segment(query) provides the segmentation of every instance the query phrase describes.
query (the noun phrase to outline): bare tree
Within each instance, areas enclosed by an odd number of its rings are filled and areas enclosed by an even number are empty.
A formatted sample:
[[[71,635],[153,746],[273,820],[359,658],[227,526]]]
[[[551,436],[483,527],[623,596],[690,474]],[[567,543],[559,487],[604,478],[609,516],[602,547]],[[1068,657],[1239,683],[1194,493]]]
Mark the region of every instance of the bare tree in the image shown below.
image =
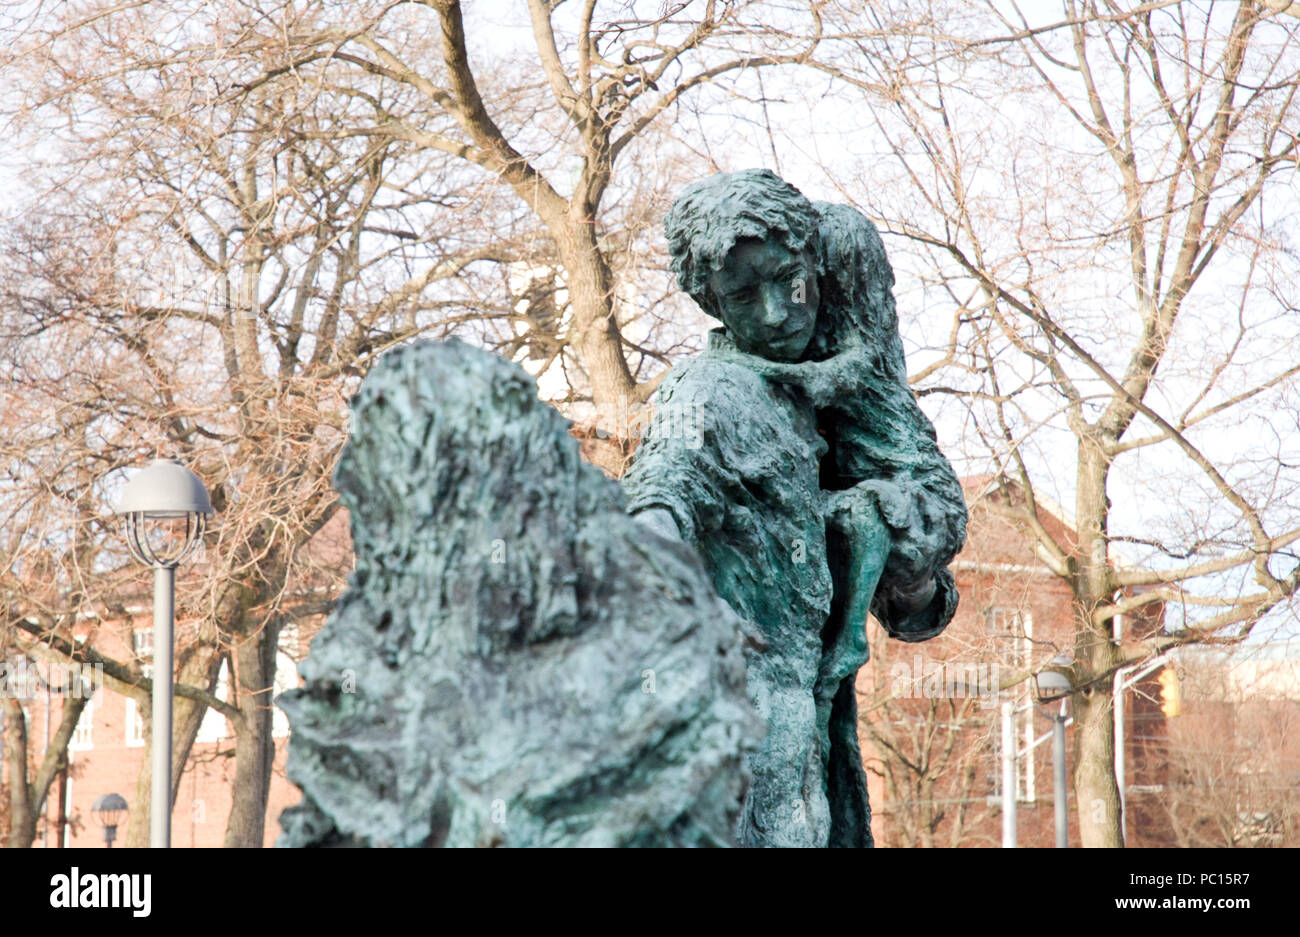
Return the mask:
[[[87,700],[85,696],[69,697],[63,709],[59,725],[37,765],[29,745],[27,720],[20,698],[7,696],[2,699],[5,726],[3,761],[7,780],[5,809],[6,847],[26,847],[31,845],[37,833],[37,823],[43,811],[56,776],[66,763],[68,745]]]
[[[1274,199],[1294,199],[1300,58],[1295,21],[1254,2],[1144,4],[1130,10],[1113,3],[1066,1],[1056,19],[1028,20],[1001,4],[961,3],[945,12],[949,30],[860,46],[867,54],[836,69],[845,82],[894,89],[891,108],[877,110],[874,124],[898,183],[847,186],[891,231],[905,236],[930,277],[923,301],[952,310],[920,392],[952,396],[998,472],[1028,494],[1019,520],[1041,557],[1071,587],[1077,623],[1074,711],[1080,741],[1075,780],[1084,845],[1121,846],[1110,700],[1115,671],[1183,643],[1240,640],[1262,621],[1288,614],[1300,574],[1293,546],[1300,537],[1294,440],[1299,369],[1290,350],[1296,319],[1295,234]],[[1142,640],[1119,641],[1116,620],[1160,601],[1169,608],[1166,631]],[[1063,539],[1044,524],[1044,496],[1072,506],[1074,533]],[[1068,440],[1074,458],[1062,459],[1059,440]]]
[[[28,636],[75,656],[90,606],[104,623],[129,621],[121,596],[134,574],[103,515],[108,474],[153,452],[181,456],[198,470],[212,491],[219,519],[197,582],[182,583],[182,594],[202,597],[181,612],[197,624],[180,635],[175,786],[206,706],[221,708],[236,731],[236,795],[227,833],[229,845],[261,845],[272,758],[271,697],[278,632],[289,618],[322,603],[294,601],[294,557],[337,508],[328,479],[344,433],[346,395],[376,353],[436,325],[444,332],[474,285],[468,276],[438,297],[427,291],[478,262],[507,260],[508,238],[474,245],[468,219],[453,236],[449,215],[428,219],[437,198],[463,207],[475,198],[396,141],[350,136],[342,114],[319,102],[328,76],[297,73],[269,82],[263,68],[283,45],[275,28],[248,9],[232,44],[205,45],[191,25],[169,32],[135,7],[61,35],[52,28],[18,62],[44,79],[30,86],[24,126],[38,130],[55,116],[72,127],[38,212],[11,228],[12,257],[4,324],[9,386],[24,389],[30,418],[4,441],[9,467],[6,617]],[[111,660],[112,672],[144,698],[139,664]],[[141,772],[132,831],[147,830],[148,772]],[[32,562],[59,567],[44,591],[27,590]],[[232,664],[232,700],[211,696],[222,659]],[[68,36],[94,49],[70,50]]]
[[[812,29],[768,30],[759,4],[704,3],[698,14],[670,5],[644,16],[620,6],[611,19],[590,0],[574,11],[541,2],[528,4],[533,46],[522,56],[500,51],[482,30],[469,34],[459,3],[88,4],[36,11],[9,24],[3,69],[15,91],[4,102],[9,130],[29,144],[27,211],[8,220],[2,322],[4,384],[24,399],[4,440],[5,623],[57,654],[101,661],[115,686],[146,704],[148,683],[140,661],[114,660],[95,650],[96,630],[130,628],[125,599],[140,583],[102,509],[121,470],[154,453],[180,457],[199,472],[212,492],[218,520],[205,552],[183,579],[173,782],[176,786],[206,706],[220,709],[235,730],[236,792],[226,843],[261,844],[272,757],[271,698],[277,634],[294,616],[320,614],[342,578],[306,589],[300,552],[338,509],[328,478],[345,435],[346,399],[377,353],[419,335],[459,333],[565,375],[563,399],[619,410],[642,401],[681,337],[665,329],[675,308],[659,259],[657,226],[671,184],[696,157],[653,137],[687,95],[726,74],[803,61],[818,43],[817,12],[794,10]],[[141,772],[131,830],[147,830],[148,772]],[[619,283],[658,286],[636,303],[620,302]],[[223,659],[233,672],[230,699],[213,695]],[[37,593],[26,587],[40,563],[54,572]],[[632,158],[637,171],[615,175]]]
[[[1156,808],[1170,831],[1172,844],[1181,847],[1294,847],[1300,839],[1300,754],[1294,742],[1300,718],[1300,704],[1294,699],[1296,674],[1291,668],[1289,686],[1269,692],[1268,680],[1234,678],[1233,667],[1249,657],[1208,653],[1182,656],[1178,662],[1179,708],[1168,722],[1168,732],[1163,744],[1167,775]]]
[[[724,2],[659,4],[645,14],[633,3],[599,9],[596,0],[569,6],[544,0],[527,0],[530,36],[527,67],[513,74],[474,65],[487,51],[473,39],[486,36],[493,26],[482,9],[471,31],[459,0],[424,0],[420,3],[353,6],[347,25],[302,35],[300,62],[327,55],[350,64],[362,75],[377,76],[415,90],[425,107],[418,122],[375,107],[371,129],[377,135],[413,143],[425,150],[448,154],[511,193],[543,227],[562,266],[574,321],[567,342],[575,348],[595,405],[613,409],[644,400],[653,388],[645,352],[623,336],[618,315],[610,226],[610,204],[643,187],[636,177],[648,177],[651,187],[663,192],[663,138],[648,131],[671,118],[686,96],[733,74],[774,66],[806,64],[821,40],[819,6]],[[433,57],[397,39],[431,30],[440,38]],[[617,174],[618,165],[634,160],[634,172]]]
[[[885,802],[872,805],[873,815],[883,815],[888,825],[888,845],[895,847],[953,847],[977,844],[977,826],[991,814],[986,791],[987,787],[992,719],[975,694],[925,693],[923,672],[907,688],[880,685],[880,680],[862,700],[860,723],[866,756],[865,769],[882,779]],[[881,641],[875,646],[889,650],[875,655],[869,672],[875,676],[888,675],[890,662],[900,656],[900,648]],[[942,668],[955,664],[953,660],[926,658],[941,682],[947,675]]]

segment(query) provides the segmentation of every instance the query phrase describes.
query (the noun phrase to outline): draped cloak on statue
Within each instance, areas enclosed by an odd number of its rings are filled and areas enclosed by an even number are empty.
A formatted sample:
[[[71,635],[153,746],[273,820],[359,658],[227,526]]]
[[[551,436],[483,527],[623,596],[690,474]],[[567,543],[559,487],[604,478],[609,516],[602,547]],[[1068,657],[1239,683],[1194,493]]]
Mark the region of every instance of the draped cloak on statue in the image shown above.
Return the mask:
[[[881,380],[870,380],[872,351],[860,348],[827,362],[782,366],[741,352],[721,329],[713,331],[705,352],[673,368],[655,395],[655,410],[623,485],[631,513],[658,507],[670,511],[684,540],[698,549],[719,593],[756,632],[748,664],[748,694],[768,728],[766,739],[750,759],[753,780],[737,834],[742,846],[871,846],[865,774],[858,745],[854,677],[868,658],[864,604],[845,617],[846,581],[870,598],[881,580],[912,581],[919,573],[935,576],[934,598],[920,612],[897,614],[879,600],[870,607],[893,638],[922,641],[944,630],[956,606],[956,591],[946,566],[956,548],[948,530],[957,514],[964,535],[965,508],[955,476],[934,443],[934,431],[904,386],[904,404],[876,400],[881,419],[829,427],[849,391],[868,401]],[[845,437],[830,455],[824,433],[836,440]]]

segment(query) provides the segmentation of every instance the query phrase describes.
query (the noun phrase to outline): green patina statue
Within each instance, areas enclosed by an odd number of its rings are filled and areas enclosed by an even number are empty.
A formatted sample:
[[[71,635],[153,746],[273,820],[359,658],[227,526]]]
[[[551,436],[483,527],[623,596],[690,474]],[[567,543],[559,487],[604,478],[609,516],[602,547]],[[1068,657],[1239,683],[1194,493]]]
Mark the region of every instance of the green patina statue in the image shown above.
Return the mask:
[[[652,846],[731,846],[749,779],[742,758],[763,734],[746,696],[743,623],[717,594],[695,550],[655,536],[628,515],[620,486],[583,460],[563,416],[538,399],[536,382],[521,367],[489,352],[454,341],[417,343],[391,351],[373,367],[352,404],[351,434],[334,478],[349,515],[357,564],[349,585],[301,666],[303,686],[279,697],[292,725],[287,774],[303,791],[302,802],[282,814],[282,846]]]
[[[752,846],[870,846],[870,813],[858,740],[854,677],[869,657],[864,624],[870,610],[895,639],[921,642],[941,632],[953,615],[958,595],[947,567],[965,539],[966,509],[958,481],[908,387],[892,292],[893,275],[878,234],[869,220],[848,206],[810,203],[799,191],[764,169],[713,176],[687,188],[673,205],[665,226],[680,286],[725,327],[711,333],[706,351],[672,370],[657,393],[654,413],[624,484],[630,511],[657,532],[695,545],[718,591],[753,633],[748,659],[748,694],[768,729],[761,746],[747,759],[753,778],[737,832],[740,844]]]
[[[957,601],[947,565],[963,541],[966,515],[960,489],[906,383],[887,258],[871,222],[847,207],[813,204],[770,172],[717,175],[685,190],[666,223],[681,286],[722,323],[703,354],[672,369],[658,393],[656,413],[623,488],[584,462],[563,418],[537,398],[536,382],[515,364],[457,341],[416,343],[390,352],[372,368],[353,404],[351,434],[334,479],[350,516],[357,570],[301,668],[305,684],[279,698],[293,725],[287,770],[304,795],[282,818],[284,846],[866,846],[871,840],[865,779],[857,742],[854,676],[868,655],[864,623],[869,610],[901,640],[924,640],[944,629]]]

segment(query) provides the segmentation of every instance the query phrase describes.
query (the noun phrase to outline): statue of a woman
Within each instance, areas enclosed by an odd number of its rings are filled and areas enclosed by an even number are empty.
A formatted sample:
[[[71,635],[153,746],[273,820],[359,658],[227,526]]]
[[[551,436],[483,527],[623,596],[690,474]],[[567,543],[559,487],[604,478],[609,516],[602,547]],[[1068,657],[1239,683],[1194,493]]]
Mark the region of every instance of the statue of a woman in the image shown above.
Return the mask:
[[[964,539],[965,509],[959,486],[907,386],[891,291],[893,277],[873,225],[850,207],[810,204],[798,191],[765,169],[713,176],[684,190],[665,222],[679,285],[722,324],[702,354],[673,369],[656,395],[656,411],[624,484],[630,510],[654,529],[696,545],[720,593],[756,633],[749,659],[749,695],[768,728],[762,747],[749,758],[753,781],[737,834],[742,845],[870,846],[870,816],[856,730],[855,674],[867,657],[865,615],[871,609],[893,637],[922,641],[942,631],[955,609],[956,593],[946,567]]]

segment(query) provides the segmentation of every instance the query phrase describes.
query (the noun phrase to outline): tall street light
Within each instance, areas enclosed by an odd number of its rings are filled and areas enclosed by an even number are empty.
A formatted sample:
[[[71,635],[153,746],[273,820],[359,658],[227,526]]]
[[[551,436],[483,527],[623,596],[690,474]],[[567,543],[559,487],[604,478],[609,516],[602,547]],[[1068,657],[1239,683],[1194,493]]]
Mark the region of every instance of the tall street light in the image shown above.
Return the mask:
[[[1069,655],[1061,654],[1052,659],[1049,665],[1036,675],[1038,701],[1045,703],[1061,700],[1060,712],[1053,717],[1054,812],[1057,848],[1066,848],[1068,844],[1067,786],[1065,729],[1066,721],[1066,699],[1074,689],[1070,669],[1073,663]]]
[[[103,827],[106,847],[111,849],[119,825],[128,812],[128,804],[122,796],[116,793],[102,795],[93,802],[92,813]]]
[[[154,849],[170,847],[171,801],[171,764],[175,570],[181,560],[195,547],[204,532],[206,515],[213,513],[208,493],[199,477],[175,460],[155,459],[126,484],[117,513],[126,519],[126,541],[133,557],[154,569],[154,601],[152,719],[152,762],[150,844]]]

